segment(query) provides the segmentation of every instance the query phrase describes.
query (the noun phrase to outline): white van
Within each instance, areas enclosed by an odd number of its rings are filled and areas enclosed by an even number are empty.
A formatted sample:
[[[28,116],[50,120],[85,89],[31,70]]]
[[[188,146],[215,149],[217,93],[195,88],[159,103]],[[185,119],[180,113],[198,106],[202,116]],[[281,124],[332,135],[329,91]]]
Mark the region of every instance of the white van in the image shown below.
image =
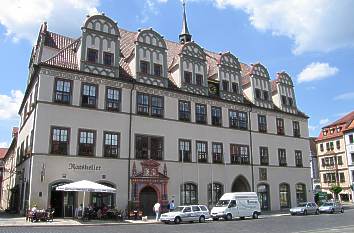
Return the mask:
[[[213,220],[217,220],[221,217],[226,220],[230,220],[239,216],[242,220],[246,217],[251,216],[255,219],[261,214],[260,205],[257,194],[254,192],[235,192],[233,193],[226,193],[221,197],[216,206],[212,208],[211,212],[211,216]]]

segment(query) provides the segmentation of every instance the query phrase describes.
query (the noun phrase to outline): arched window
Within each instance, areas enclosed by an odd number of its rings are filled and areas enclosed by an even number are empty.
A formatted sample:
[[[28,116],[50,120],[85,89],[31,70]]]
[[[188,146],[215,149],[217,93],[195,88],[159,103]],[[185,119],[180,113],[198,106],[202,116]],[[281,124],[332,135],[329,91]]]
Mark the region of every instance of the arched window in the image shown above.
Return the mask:
[[[212,186],[211,183],[209,184],[208,185],[208,204],[211,205],[215,205],[219,199],[220,199],[224,192],[223,185],[219,183],[213,183],[213,190],[211,186]]]
[[[198,202],[197,185],[192,183],[186,183],[182,185],[181,190],[181,203],[184,205],[193,204],[197,204]]]
[[[297,184],[296,185],[296,197],[297,203],[304,202],[308,201],[307,200],[306,195],[306,186],[304,184],[300,183],[299,183]]]
[[[270,198],[269,185],[267,184],[262,184],[264,183],[257,185],[257,191],[258,197],[260,202],[261,210],[266,210],[264,211],[270,210]]]
[[[95,207],[101,208],[105,206],[106,206],[109,208],[114,208],[115,206],[115,193],[109,193],[93,192],[91,195],[91,204]],[[103,182],[99,184],[101,184],[110,187],[115,188],[114,185],[113,185],[109,183],[103,183]]]
[[[280,208],[290,208],[291,204],[290,203],[290,188],[288,184],[287,183],[283,183],[279,185],[280,204]]]

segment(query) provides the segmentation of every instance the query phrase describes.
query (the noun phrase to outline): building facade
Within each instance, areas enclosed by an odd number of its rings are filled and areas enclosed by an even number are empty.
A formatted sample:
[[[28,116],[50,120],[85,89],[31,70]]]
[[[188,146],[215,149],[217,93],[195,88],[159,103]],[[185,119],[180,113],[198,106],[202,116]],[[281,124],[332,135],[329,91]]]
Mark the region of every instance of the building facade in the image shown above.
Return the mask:
[[[354,192],[354,120],[352,120],[348,127],[344,130],[344,138],[346,150],[346,155],[348,163],[349,178],[352,196],[353,198]]]
[[[348,157],[348,150],[350,148],[349,132],[348,137],[343,136],[348,128],[352,123],[354,119],[354,112],[351,112],[338,120],[327,126],[323,127],[321,132],[316,141],[318,155],[319,171],[322,191],[331,194],[330,188],[333,186],[339,186],[343,189],[339,196],[340,200],[345,201],[352,200],[351,179],[351,176],[349,172],[349,167],[352,163],[351,158]]]
[[[207,51],[191,40],[184,11],[183,28],[179,43],[166,40],[152,28],[130,32],[117,27],[117,23],[103,14],[88,17],[83,25],[81,38],[73,39],[48,31],[46,22],[42,25],[36,45],[32,52],[27,89],[19,112],[21,120],[17,146],[17,168],[19,175],[16,182],[20,192],[20,209],[24,210],[35,203],[43,208],[54,207],[58,216],[71,216],[82,199],[81,193],[55,191],[57,185],[86,179],[117,188],[117,194],[90,193],[85,202],[100,206],[106,205],[120,209],[135,207],[142,209],[146,215],[151,214],[152,206],[158,200],[164,208],[171,199],[177,204],[201,203],[212,206],[224,192],[252,191],[258,192],[263,210],[277,210],[294,206],[298,202],[312,199],[310,170],[307,157],[310,153],[308,137],[308,117],[297,108],[292,80],[285,72],[278,73],[276,79],[271,80],[266,68],[259,63],[250,65],[242,63],[230,52],[218,53]]]

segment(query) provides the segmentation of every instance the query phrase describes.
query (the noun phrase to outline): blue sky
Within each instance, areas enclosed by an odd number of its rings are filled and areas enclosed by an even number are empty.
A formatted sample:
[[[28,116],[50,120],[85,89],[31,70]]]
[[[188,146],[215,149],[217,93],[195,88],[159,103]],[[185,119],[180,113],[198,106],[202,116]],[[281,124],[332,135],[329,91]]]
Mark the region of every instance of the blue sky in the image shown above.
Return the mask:
[[[354,28],[352,22],[354,22],[354,1],[348,0],[335,1],[326,0],[187,0],[187,13],[189,29],[194,41],[206,49],[217,52],[222,51],[230,51],[243,62],[248,63],[262,62],[268,69],[273,80],[277,72],[286,70],[294,80],[298,108],[310,116],[309,125],[311,136],[317,136],[321,127],[333,121],[354,109]],[[177,41],[181,28],[182,9],[180,0],[132,0],[128,1],[102,0],[22,0],[18,1],[0,0],[0,68],[1,72],[0,99],[0,147],[9,145],[11,138],[11,128],[18,125],[17,110],[26,86],[29,57],[41,23],[47,20],[49,30],[73,37],[80,37],[80,28],[86,15],[96,12],[103,12],[118,22],[118,26],[133,31],[142,28],[151,27],[170,40]]]

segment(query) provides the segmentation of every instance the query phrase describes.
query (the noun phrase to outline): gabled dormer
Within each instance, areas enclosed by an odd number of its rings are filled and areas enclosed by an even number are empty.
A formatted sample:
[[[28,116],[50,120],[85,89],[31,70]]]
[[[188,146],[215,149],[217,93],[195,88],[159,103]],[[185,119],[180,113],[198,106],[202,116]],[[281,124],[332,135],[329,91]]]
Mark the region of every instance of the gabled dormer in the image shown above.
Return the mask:
[[[240,64],[237,58],[229,52],[224,53],[220,53],[217,59],[217,65],[218,69],[217,74],[217,79],[219,82],[220,98],[232,101],[243,102],[242,88],[241,83],[241,69]]]
[[[243,78],[248,81],[243,83],[244,93],[251,102],[258,106],[268,108],[272,108],[273,106],[271,95],[271,87],[269,74],[266,68],[262,64],[258,63],[256,64],[251,64],[251,66],[247,72],[246,76]]]
[[[276,79],[272,81],[272,98],[275,105],[283,111],[296,114],[297,112],[296,102],[295,98],[295,94],[291,77],[285,72],[280,72],[282,73],[277,73],[277,77]]]
[[[175,83],[179,87],[183,90],[189,92],[202,95],[208,95],[207,65],[206,60],[206,55],[204,51],[200,46],[193,42],[188,42],[181,45],[180,52],[178,55],[178,65],[171,73]]]
[[[133,74],[138,82],[164,87],[168,87],[167,70],[167,49],[166,44],[162,36],[151,28],[150,29],[140,30],[137,35],[135,41],[135,57],[130,63],[131,70],[136,71]]]
[[[120,35],[116,22],[102,14],[100,15],[88,16],[82,28],[82,39],[78,55],[79,64],[79,69],[86,72],[117,78],[119,77],[120,47]]]

